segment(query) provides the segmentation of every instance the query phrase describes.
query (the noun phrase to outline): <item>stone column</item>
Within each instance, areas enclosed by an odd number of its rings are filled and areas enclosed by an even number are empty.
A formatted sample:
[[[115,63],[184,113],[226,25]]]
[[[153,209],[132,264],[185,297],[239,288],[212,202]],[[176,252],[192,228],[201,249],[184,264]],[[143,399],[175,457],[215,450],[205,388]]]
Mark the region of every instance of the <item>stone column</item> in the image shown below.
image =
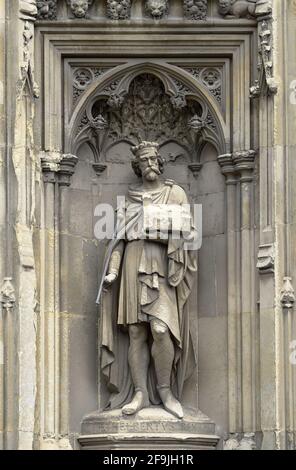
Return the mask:
[[[72,155],[63,155],[57,152],[45,153],[41,159],[44,181],[44,233],[43,237],[44,263],[41,269],[42,283],[41,303],[42,307],[41,336],[45,346],[41,352],[41,374],[43,374],[41,404],[41,448],[48,449],[70,448],[69,442],[62,439],[68,436],[68,388],[68,333],[67,300],[67,285],[68,247],[67,243],[68,221],[68,188],[70,184],[70,178],[73,173],[78,158]]]
[[[14,307],[16,298],[14,288],[12,282],[12,278],[5,278],[0,293],[0,301],[2,305],[1,312],[1,339],[3,347],[2,352],[3,356],[2,361],[4,369],[2,372],[1,383],[1,397],[4,407],[1,414],[1,422],[3,427],[2,444],[2,449],[14,449],[16,445],[14,431],[16,423],[16,406],[15,401],[16,395],[15,380],[15,376],[12,372],[15,368],[15,357],[16,353],[15,348],[15,334],[16,336],[14,314],[15,314]]]
[[[59,177],[59,186],[60,190],[59,195],[60,217],[59,237],[60,243],[60,354],[60,397],[61,401],[60,412],[60,427],[59,432],[61,437],[64,438],[63,446],[71,446],[68,441],[69,429],[69,316],[70,314],[68,304],[68,285],[69,279],[68,275],[69,263],[69,248],[68,244],[69,230],[69,188],[78,158],[70,154],[63,156],[60,166]]]
[[[226,180],[227,219],[227,258],[228,280],[228,390],[229,412],[229,432],[231,435],[236,433],[240,425],[240,396],[238,393],[239,388],[240,370],[238,363],[239,358],[238,335],[239,306],[237,299],[238,292],[237,261],[237,237],[236,214],[236,203],[237,177],[232,158],[232,154],[218,155],[218,161]]]
[[[59,381],[59,372],[57,368],[57,352],[59,349],[59,335],[58,326],[56,318],[58,314],[57,303],[57,298],[56,259],[58,255],[57,238],[57,213],[56,215],[58,190],[57,173],[59,169],[60,157],[60,153],[47,153],[42,157],[41,162],[43,174],[44,186],[44,217],[43,238],[42,242],[43,248],[43,266],[41,266],[41,330],[40,334],[44,345],[41,351],[41,368],[42,380],[41,411],[41,436],[47,439],[53,439],[58,433],[58,423],[59,417],[56,411],[59,400],[58,386],[57,381]]]
[[[236,170],[240,176],[240,240],[241,254],[240,258],[241,300],[241,342],[242,380],[241,384],[242,388],[242,430],[244,434],[248,434],[247,439],[250,440],[249,432],[254,434],[256,402],[255,404],[254,376],[255,366],[254,347],[253,349],[255,330],[254,317],[255,313],[254,308],[254,273],[255,273],[253,260],[254,254],[252,218],[253,206],[253,175],[255,151],[251,150],[235,152],[233,156],[233,160]]]

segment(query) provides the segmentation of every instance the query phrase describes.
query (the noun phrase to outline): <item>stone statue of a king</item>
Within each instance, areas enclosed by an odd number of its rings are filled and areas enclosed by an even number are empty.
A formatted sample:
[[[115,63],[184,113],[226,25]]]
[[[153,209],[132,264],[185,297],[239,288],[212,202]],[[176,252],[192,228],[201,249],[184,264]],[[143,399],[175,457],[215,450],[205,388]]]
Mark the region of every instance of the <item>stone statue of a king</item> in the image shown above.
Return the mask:
[[[188,300],[192,288],[196,267],[196,250],[188,248],[188,244],[195,236],[196,230],[193,225],[191,215],[184,208],[189,206],[185,191],[171,180],[163,180],[161,176],[164,168],[164,161],[159,152],[158,143],[144,141],[132,149],[134,156],[132,163],[133,170],[142,181],[137,185],[131,186],[122,204],[117,209],[117,222],[114,237],[110,241],[106,256],[98,299],[101,306],[100,329],[100,360],[101,370],[106,379],[110,396],[107,406],[112,409],[121,408],[124,415],[132,415],[149,406],[162,404],[168,412],[181,419],[183,415],[181,398],[184,382],[192,374],[196,364],[194,342],[191,335]]]

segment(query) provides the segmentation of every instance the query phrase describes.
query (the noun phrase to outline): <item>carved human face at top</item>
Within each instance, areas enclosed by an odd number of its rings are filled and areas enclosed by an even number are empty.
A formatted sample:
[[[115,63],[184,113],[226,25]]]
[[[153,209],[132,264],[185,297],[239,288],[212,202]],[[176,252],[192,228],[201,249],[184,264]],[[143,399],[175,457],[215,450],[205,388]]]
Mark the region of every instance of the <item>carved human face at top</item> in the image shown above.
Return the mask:
[[[167,0],[147,0],[146,3],[146,10],[152,17],[156,18],[160,18],[166,13],[168,8],[168,4]]]
[[[229,12],[230,8],[232,3],[231,0],[219,0],[219,10],[220,14],[225,15]]]
[[[158,179],[160,174],[161,173],[159,168],[158,157],[154,149],[146,149],[145,153],[144,153],[138,157],[139,167],[141,171],[143,179],[145,179],[148,181],[154,181]]]
[[[70,6],[71,10],[76,17],[81,18],[85,17],[89,7],[89,1],[87,0],[70,0]]]

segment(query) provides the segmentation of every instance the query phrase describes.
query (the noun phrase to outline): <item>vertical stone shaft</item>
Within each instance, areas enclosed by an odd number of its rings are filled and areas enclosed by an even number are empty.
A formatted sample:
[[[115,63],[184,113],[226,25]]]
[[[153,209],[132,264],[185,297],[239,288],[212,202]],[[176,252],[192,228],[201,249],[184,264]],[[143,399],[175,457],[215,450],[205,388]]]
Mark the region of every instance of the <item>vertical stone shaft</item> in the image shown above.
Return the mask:
[[[59,177],[59,184],[60,192],[59,196],[60,206],[59,231],[59,243],[60,247],[59,268],[60,290],[60,342],[59,346],[60,352],[60,421],[59,434],[63,437],[67,437],[69,433],[69,320],[68,291],[68,281],[69,275],[68,271],[69,261],[69,248],[68,244],[69,230],[69,189],[71,176],[74,172],[75,166],[78,160],[76,156],[70,155],[63,155],[60,166]]]
[[[61,379],[60,384],[60,396],[61,400],[60,419],[60,432],[61,436],[68,436],[69,400],[69,347],[68,296],[68,288],[67,284],[69,256],[68,245],[68,231],[69,215],[68,211],[69,205],[69,197],[67,185],[61,185],[60,190],[60,271],[60,326],[61,339],[60,346],[60,374]]]
[[[48,436],[53,436],[55,432],[55,339],[55,253],[55,214],[54,216],[56,186],[54,173],[49,173],[51,177],[46,179],[45,184],[45,252],[46,274],[44,277],[44,342],[44,398],[43,402],[44,406],[44,434]]]
[[[226,179],[227,216],[227,244],[228,248],[227,257],[228,283],[228,390],[229,412],[229,433],[237,433],[239,417],[239,408],[240,398],[238,394],[238,376],[239,372],[238,367],[237,321],[238,317],[237,292],[237,278],[236,247],[236,200],[237,180],[231,154],[218,156],[218,160],[222,168],[222,172]]]
[[[15,376],[12,372],[15,367],[15,337],[14,314],[12,307],[4,307],[4,385],[4,405],[5,403],[4,412],[4,449],[11,450],[15,448],[16,444],[14,436],[15,420]]]
[[[233,155],[237,170],[240,174],[241,225],[241,334],[242,356],[242,415],[243,433],[254,432],[253,387],[253,347],[252,345],[253,339],[252,335],[254,315],[253,308],[253,286],[252,257],[253,253],[252,238],[252,222],[251,218],[252,214],[252,185],[254,160],[255,152],[251,151],[237,152]]]
[[[5,134],[6,126],[1,124],[0,129],[0,250],[1,254],[0,259],[0,280],[1,284],[5,275],[5,256],[2,255],[6,252],[6,178],[5,155],[5,146],[6,136]],[[1,121],[4,124],[6,117],[6,112],[4,103],[5,63],[5,58],[4,54],[5,48],[5,32],[6,28],[5,21],[5,1],[0,1],[0,24],[1,28],[0,45],[0,50],[2,51],[0,59],[0,115]],[[4,310],[0,305],[0,449],[3,449],[4,419],[4,317]]]

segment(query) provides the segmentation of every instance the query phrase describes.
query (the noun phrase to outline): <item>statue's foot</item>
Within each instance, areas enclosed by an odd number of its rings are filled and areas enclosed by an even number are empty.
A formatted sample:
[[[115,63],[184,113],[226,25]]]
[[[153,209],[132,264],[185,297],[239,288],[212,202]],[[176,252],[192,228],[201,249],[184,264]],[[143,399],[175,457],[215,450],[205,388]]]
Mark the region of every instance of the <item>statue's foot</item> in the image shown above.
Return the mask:
[[[167,411],[175,416],[180,419],[182,419],[184,415],[183,410],[183,409],[180,403],[173,395],[170,389],[170,388],[165,387],[165,388],[160,387],[158,390],[161,399],[163,403],[164,407]]]
[[[137,391],[134,396],[131,402],[123,407],[122,409],[122,413],[128,415],[132,415],[136,413],[142,409],[142,408],[149,407],[149,401],[148,396],[141,391]]]

